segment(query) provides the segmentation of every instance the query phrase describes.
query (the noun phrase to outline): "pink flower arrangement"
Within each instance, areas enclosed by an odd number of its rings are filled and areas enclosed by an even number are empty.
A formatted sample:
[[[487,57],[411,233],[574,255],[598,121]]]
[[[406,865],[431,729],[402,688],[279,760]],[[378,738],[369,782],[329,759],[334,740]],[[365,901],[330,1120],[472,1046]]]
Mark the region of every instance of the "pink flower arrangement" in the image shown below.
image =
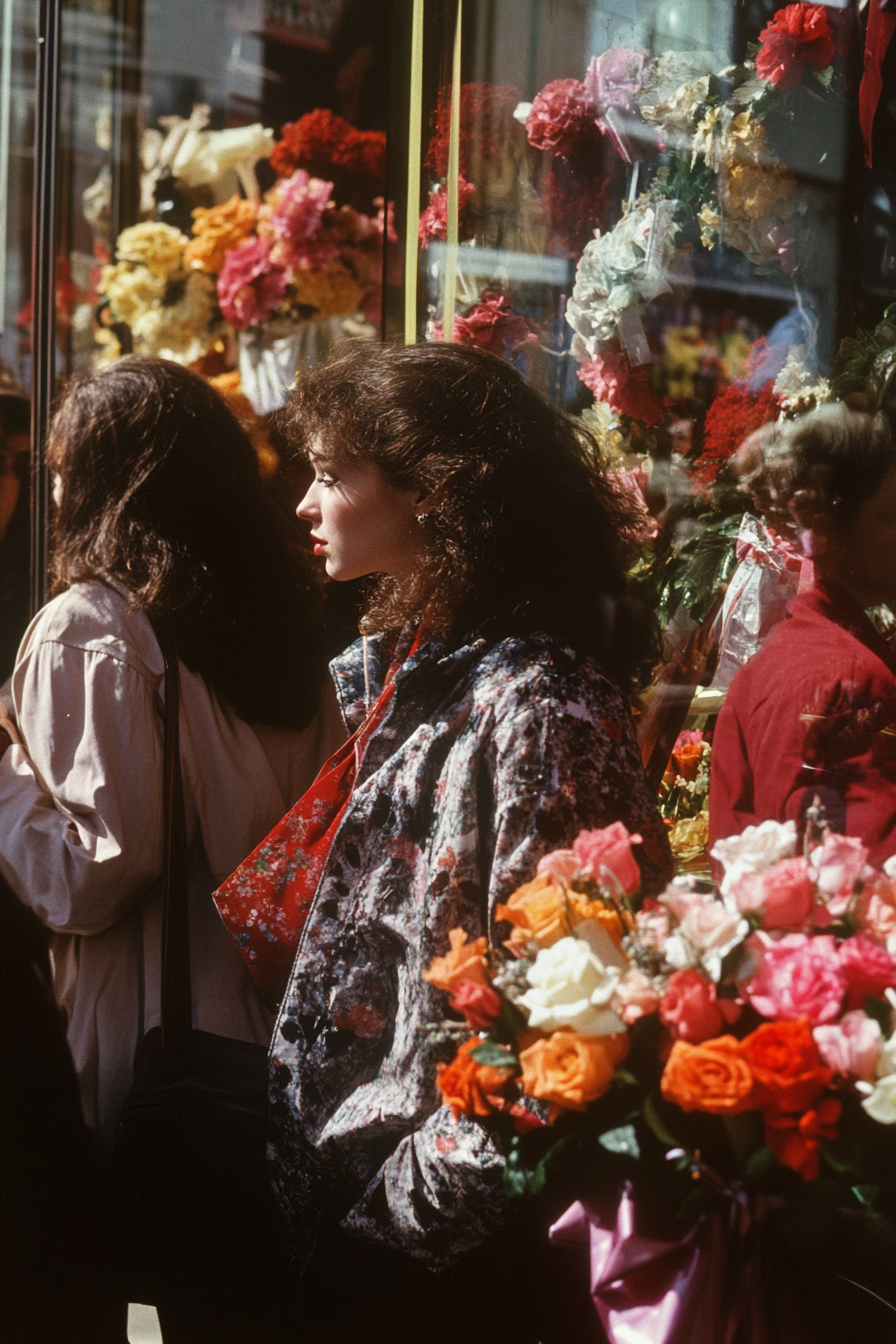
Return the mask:
[[[447,187],[438,183],[429,196],[429,204],[421,214],[418,231],[421,244],[425,244],[432,239],[446,240],[447,234],[448,195]],[[467,208],[476,190],[475,185],[467,181],[463,176],[458,175],[458,206],[459,228],[462,237],[470,236],[467,228],[460,228]]]
[[[797,3],[779,9],[759,35],[759,51],[756,58],[756,74],[779,89],[788,89],[799,83],[807,66],[816,72],[822,72],[832,63],[835,53],[835,43],[825,7],[821,5]]]
[[[272,262],[266,240],[261,237],[255,237],[226,253],[224,264],[219,275],[217,284],[219,304],[224,317],[233,327],[240,329],[266,320],[283,299],[286,290],[287,278],[285,270]]]
[[[547,84],[534,98],[525,125],[528,140],[533,147],[569,158],[584,149],[591,149],[599,140],[601,134],[597,126],[595,108],[589,100],[583,83],[574,79],[558,79]]]
[[[597,401],[606,403],[618,413],[628,415],[649,425],[659,424],[663,416],[663,399],[650,385],[650,365],[642,365],[633,370],[625,353],[604,352],[577,370],[577,376],[594,394]]]
[[[814,1027],[813,1035],[825,1065],[837,1073],[871,1081],[874,1077],[877,1063],[883,1043],[883,1038],[879,1023],[858,1009],[845,1013],[838,1023]]]
[[[600,830],[582,831],[574,842],[573,849],[582,872],[597,882],[605,885],[608,875],[612,884],[617,884],[625,894],[630,895],[640,886],[641,876],[637,862],[632,852],[631,845],[643,843],[639,834],[630,834],[622,822],[617,822]]]

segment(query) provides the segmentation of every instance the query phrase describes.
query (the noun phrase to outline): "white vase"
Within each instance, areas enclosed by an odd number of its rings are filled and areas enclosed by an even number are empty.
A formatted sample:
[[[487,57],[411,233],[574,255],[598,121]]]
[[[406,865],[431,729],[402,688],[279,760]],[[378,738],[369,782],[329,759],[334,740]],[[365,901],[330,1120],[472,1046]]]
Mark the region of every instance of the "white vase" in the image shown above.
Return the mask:
[[[326,358],[334,341],[343,336],[341,317],[291,322],[280,319],[238,331],[239,363],[242,389],[258,415],[264,415],[276,410],[285,404],[290,389],[298,373],[310,371],[317,363]]]

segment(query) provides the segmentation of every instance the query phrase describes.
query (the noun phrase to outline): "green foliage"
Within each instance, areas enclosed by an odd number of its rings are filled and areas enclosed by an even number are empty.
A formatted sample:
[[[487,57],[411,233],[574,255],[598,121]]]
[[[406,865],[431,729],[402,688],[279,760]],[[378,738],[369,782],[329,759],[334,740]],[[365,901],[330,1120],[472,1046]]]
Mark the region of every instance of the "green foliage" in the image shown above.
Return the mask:
[[[482,1065],[497,1068],[511,1068],[517,1071],[520,1066],[518,1057],[509,1050],[493,1041],[487,1039],[470,1051],[470,1057]]]
[[[599,1136],[598,1142],[609,1152],[622,1154],[639,1160],[641,1153],[636,1132],[631,1123],[605,1132]]]

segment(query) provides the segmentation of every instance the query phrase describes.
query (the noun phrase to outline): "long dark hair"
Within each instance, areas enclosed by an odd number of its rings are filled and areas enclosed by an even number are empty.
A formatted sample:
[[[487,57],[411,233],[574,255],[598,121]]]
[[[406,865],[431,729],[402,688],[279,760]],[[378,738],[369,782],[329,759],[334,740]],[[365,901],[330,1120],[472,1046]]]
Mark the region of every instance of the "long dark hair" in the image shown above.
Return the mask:
[[[114,577],[127,587],[133,604],[167,629],[186,665],[197,672],[246,720],[300,730],[313,717],[324,672],[319,621],[319,584],[310,559],[287,539],[286,523],[264,493],[252,444],[218,394],[201,377],[169,361],[131,356],[72,384],[51,426],[48,447],[49,466],[62,478],[61,498],[53,529],[52,572],[55,592],[88,578]]]
[[[330,362],[299,382],[280,421],[288,438],[306,456],[320,438],[325,453],[337,461],[361,460],[375,464],[394,485],[439,493],[424,525],[427,545],[413,576],[400,584],[384,576],[374,587],[361,628],[391,631],[417,617],[436,633],[458,642],[478,634],[512,634],[540,630],[563,639],[582,655],[590,655],[626,690],[644,683],[657,657],[654,618],[628,594],[625,569],[639,525],[628,497],[602,470],[597,446],[582,426],[549,406],[508,363],[477,348],[438,344],[403,347],[353,342],[339,349]]]

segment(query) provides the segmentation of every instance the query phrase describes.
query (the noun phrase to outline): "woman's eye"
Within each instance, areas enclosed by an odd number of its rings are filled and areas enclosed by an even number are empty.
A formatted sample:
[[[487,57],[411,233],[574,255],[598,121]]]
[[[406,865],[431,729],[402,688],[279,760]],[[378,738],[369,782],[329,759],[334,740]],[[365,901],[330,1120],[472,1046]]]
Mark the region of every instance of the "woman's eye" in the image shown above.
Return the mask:
[[[318,483],[322,484],[326,488],[332,488],[337,483],[336,478],[324,475],[317,478]]]

